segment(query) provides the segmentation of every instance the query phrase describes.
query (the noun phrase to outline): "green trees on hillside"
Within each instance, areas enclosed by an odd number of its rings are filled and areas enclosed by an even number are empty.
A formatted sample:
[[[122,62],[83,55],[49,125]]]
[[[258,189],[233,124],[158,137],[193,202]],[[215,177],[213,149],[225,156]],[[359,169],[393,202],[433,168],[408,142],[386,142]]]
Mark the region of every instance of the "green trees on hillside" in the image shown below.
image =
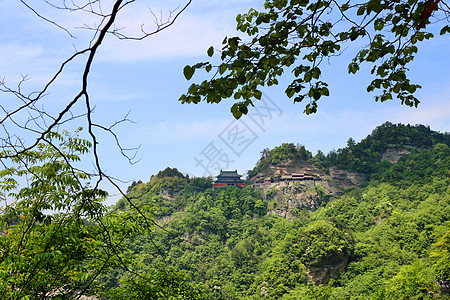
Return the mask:
[[[167,167],[165,170],[158,172],[157,176],[161,178],[168,177],[176,177],[185,178],[185,176],[180,172],[179,172],[177,168],[173,168]]]
[[[302,160],[306,161],[312,158],[312,153],[306,149],[304,145],[291,143],[283,143],[283,144],[272,149],[265,149],[261,152],[262,154],[254,169],[249,172],[249,177],[256,175],[260,171],[265,170],[269,165],[273,165],[291,160]]]
[[[261,191],[250,188],[199,189],[201,179],[183,178],[176,190],[173,185],[180,177],[153,177],[150,182],[134,188],[130,195],[158,205],[161,212],[156,214],[164,228],[149,235],[142,235],[127,242],[127,247],[134,252],[148,265],[165,263],[177,273],[190,276],[192,286],[199,285],[204,292],[203,299],[398,299],[448,299],[437,282],[448,280],[449,271],[450,186],[448,145],[444,142],[446,135],[429,132],[421,143],[415,142],[414,148],[400,132],[410,128],[413,132],[406,134],[412,139],[428,128],[420,126],[405,126],[386,123],[375,130],[371,135],[359,143],[350,141],[347,148],[335,152],[337,162],[343,159],[343,153],[350,161],[366,163],[363,153],[389,148],[396,139],[401,140],[395,147],[405,146],[413,152],[395,164],[374,160],[371,167],[376,173],[367,173],[369,180],[364,187],[350,190],[339,197],[330,199],[314,212],[300,211],[293,221],[267,214],[267,198]],[[299,159],[299,148],[292,144],[285,144],[264,152],[260,162],[270,157],[282,164],[284,159]],[[313,162],[330,163],[324,154],[320,159],[309,154],[307,158]],[[124,283],[127,278],[120,274],[115,276]]]
[[[68,56],[42,86],[29,94],[22,87],[27,78],[22,76],[15,89],[0,81],[1,92],[11,96],[11,102],[1,106],[4,116],[0,122],[2,130],[0,188],[5,205],[0,210],[0,297],[7,299],[71,298],[87,293],[101,294],[106,298],[166,299],[170,297],[197,299],[202,295],[201,285],[217,298],[272,297],[284,296],[294,292],[322,291],[304,285],[307,260],[295,259],[286,247],[272,252],[273,247],[300,229],[319,224],[333,233],[331,242],[316,243],[325,247],[324,253],[311,247],[315,242],[295,252],[296,258],[312,251],[323,258],[331,254],[353,252],[344,237],[337,235],[335,228],[349,228],[341,215],[331,215],[312,224],[305,214],[292,222],[265,215],[267,204],[265,197],[252,189],[212,191],[208,189],[210,179],[190,179],[174,169],[166,169],[146,183],[137,182],[131,186],[128,195],[118,203],[118,209],[108,213],[101,200],[107,195],[97,187],[102,179],[114,180],[105,173],[100,163],[98,145],[98,131],[109,133],[124,156],[132,162],[113,130],[116,125],[128,120],[126,116],[110,125],[96,123],[88,86],[92,64],[107,33],[123,39],[143,39],[168,27],[192,1],[188,2],[165,21],[158,20],[155,31],[147,31],[142,26],[138,36],[125,36],[115,24],[121,10],[137,1],[117,1],[109,2],[109,10],[98,1],[79,3],[65,2],[59,6],[46,2],[54,10],[87,13],[97,19],[88,43]],[[199,85],[193,84],[181,101],[197,103],[203,96],[209,103],[233,96],[238,101],[231,109],[236,118],[246,112],[252,98],[261,99],[260,86],[278,84],[277,78],[290,67],[296,77],[286,89],[286,94],[298,102],[310,97],[305,113],[315,113],[320,97],[330,95],[326,83],[320,80],[322,59],[339,53],[342,43],[369,36],[368,47],[361,50],[349,65],[349,73],[355,73],[362,62],[374,63],[375,78],[367,90],[383,89],[377,100],[384,101],[395,95],[406,105],[417,105],[418,101],[413,94],[419,86],[409,81],[406,67],[417,51],[416,42],[433,37],[423,30],[434,10],[448,12],[445,3],[430,7],[431,1],[389,1],[381,5],[378,1],[340,4],[330,1],[291,1],[267,0],[264,12],[251,11],[238,17],[238,29],[254,38],[249,44],[241,43],[238,37],[226,39],[216,77]],[[416,195],[410,191],[409,200],[420,202],[432,193],[444,197],[443,188],[449,184],[430,177],[448,176],[446,140],[431,150],[418,152],[415,162],[410,160],[396,166],[383,165],[383,174],[377,166],[380,152],[376,141],[359,153],[356,145],[350,142],[348,151],[338,152],[330,163],[366,173],[376,171],[379,181],[409,182],[402,174],[412,175]],[[403,284],[412,270],[419,270],[427,279],[432,272],[447,275],[446,239],[436,241],[427,235],[431,230],[437,237],[443,230],[436,229],[437,211],[432,220],[416,224],[407,218],[408,239],[402,240],[401,253],[421,261],[429,243],[435,242],[431,266],[426,262],[408,267],[405,262],[393,264],[398,272],[391,287]],[[83,57],[87,58],[79,72],[80,88],[59,102],[61,106],[44,109],[49,94],[70,65]],[[350,220],[363,219],[362,229],[370,228],[379,218],[396,220],[395,209],[404,210],[405,203],[394,204],[378,203],[380,215],[363,215],[347,210]],[[286,159],[311,159],[311,154],[302,146],[288,144],[267,154],[262,164],[279,163]],[[93,176],[77,169],[75,164],[91,145],[96,183],[91,187],[88,182]],[[52,131],[73,127],[81,118],[87,123],[86,135],[91,142]],[[211,63],[184,68],[185,77],[189,79],[197,68],[214,69]],[[25,1],[21,2],[43,20],[73,36],[68,30],[39,14]],[[338,282],[344,293],[356,293],[349,287],[354,282],[349,274],[347,286],[345,280]],[[340,15],[335,23],[322,18],[330,9]],[[416,148],[414,141],[426,146],[425,135],[412,141],[396,141]],[[158,233],[150,231],[167,219],[169,225]],[[344,30],[333,31],[342,22],[348,25]],[[424,159],[431,159],[434,167],[425,167]],[[346,23],[347,16],[355,17],[356,23]],[[380,34],[384,27],[390,30],[388,37]],[[190,272],[196,284],[192,284],[185,273]],[[361,252],[354,259],[364,259],[366,254]],[[449,32],[448,26],[443,26],[441,34]],[[447,226],[447,219],[441,217],[439,221]],[[424,291],[417,289],[412,291],[419,296]],[[389,289],[381,285],[380,290],[389,293]],[[361,239],[362,232],[351,233]],[[212,57],[214,49],[210,48],[207,53]],[[314,238],[329,237],[321,230],[321,236]],[[426,177],[427,188],[420,179]],[[319,155],[316,160],[327,164]],[[438,207],[447,212],[444,203]],[[367,27],[372,24],[375,35]],[[297,63],[299,58],[307,63]],[[295,272],[282,273],[288,269]]]
[[[127,245],[129,241],[141,235],[150,233],[154,227],[154,207],[150,204],[143,204],[136,210],[108,211],[102,202],[107,193],[98,188],[89,186],[89,175],[74,168],[72,164],[80,160],[80,156],[89,151],[90,143],[74,135],[51,133],[46,137],[60,146],[56,148],[40,143],[35,150],[12,155],[9,165],[0,171],[0,193],[3,203],[0,214],[0,299],[74,299],[83,295],[94,295],[117,299],[130,296],[134,299],[166,299],[171,296],[187,299],[197,299],[202,290],[191,285],[189,280],[183,274],[150,265],[143,269],[135,268],[142,265],[140,257],[128,249]],[[115,273],[123,276],[121,284],[111,284],[110,275]],[[9,152],[3,152],[1,156],[9,156]]]
[[[184,211],[173,215],[164,230],[152,236],[152,245],[144,235],[136,239],[129,247],[154,264],[161,261],[157,248],[165,253],[166,262],[178,271],[183,270],[189,273],[193,281],[203,286],[205,298],[226,299],[295,299],[300,296],[306,299],[349,299],[391,299],[394,295],[400,299],[427,299],[431,297],[446,299],[435,282],[438,278],[448,278],[448,235],[450,208],[449,178],[433,175],[433,180],[425,184],[421,182],[411,183],[408,188],[392,183],[370,183],[367,187],[350,191],[339,198],[333,199],[314,213],[303,213],[293,220],[287,220],[272,215],[256,214],[244,203],[256,203],[260,196],[249,194],[251,189],[226,188],[215,191],[209,190],[192,194],[185,201]],[[316,283],[315,287],[307,283],[312,280]],[[250,196],[253,200],[243,200]]]
[[[438,133],[423,125],[418,125],[412,126],[387,122],[373,129],[371,134],[358,143],[351,143],[346,147],[331,152],[321,159],[322,165],[327,167],[334,166],[342,169],[361,173],[371,176],[377,176],[383,173],[383,170],[388,170],[391,164],[386,161],[382,161],[382,154],[389,150],[395,151],[404,150],[410,151],[415,155],[427,155],[428,151],[418,151],[424,149],[430,151],[436,146],[436,151],[445,151],[442,147],[450,145],[450,135],[447,133]],[[402,172],[404,167],[401,159],[400,163],[388,172],[396,171]],[[424,173],[424,168],[420,167],[410,171]],[[404,177],[400,173],[399,177]],[[443,144],[438,147],[437,144]],[[421,177],[426,178],[426,176]]]
[[[115,261],[106,250],[105,237],[99,221],[106,209],[101,203],[106,193],[96,188],[89,187],[87,182],[89,175],[71,168],[67,161],[78,161],[80,155],[88,151],[89,143],[76,137],[51,133],[47,138],[60,142],[60,150],[39,143],[36,151],[28,151],[13,157],[9,166],[1,171],[0,192],[4,202],[0,214],[0,298],[5,299],[46,299],[56,295],[63,298],[75,297],[80,293],[91,293],[99,289],[94,280],[99,274],[107,270]],[[9,155],[4,152],[2,156]]]
[[[105,299],[166,299],[170,298],[195,299],[345,299],[448,299],[439,283],[448,281],[450,272],[449,246],[450,210],[450,151],[440,135],[430,132],[434,138],[430,147],[417,148],[396,164],[374,163],[376,172],[363,188],[354,189],[325,203],[315,212],[299,211],[295,219],[287,220],[267,213],[268,198],[260,189],[228,187],[211,190],[211,178],[190,178],[173,169],[167,169],[152,177],[148,183],[135,183],[127,196],[134,201],[130,203],[123,199],[110,211],[101,204],[106,192],[89,185],[89,175],[72,168],[65,160],[70,158],[74,162],[89,149],[89,143],[75,136],[54,134],[50,136],[66,153],[44,145],[11,160],[11,164],[0,172],[2,199],[0,247],[0,296],[5,299],[72,298],[82,294],[94,294]],[[301,147],[289,143],[266,152],[265,157],[300,159]],[[384,145],[369,135],[370,144]],[[349,143],[349,148],[363,147],[361,143]],[[317,160],[308,154],[307,160]],[[355,154],[344,150],[339,153]]]
[[[393,298],[405,300],[410,299],[436,299],[436,297],[439,293],[439,287],[435,282],[436,276],[432,269],[427,267],[422,261],[416,261],[409,265],[402,266],[399,272],[391,279],[387,285],[385,296],[387,298]]]
[[[445,234],[438,239],[432,246],[432,249],[430,253],[430,258],[439,280],[440,281],[448,280],[450,277],[450,229],[445,232]]]
[[[364,174],[369,177],[373,176],[387,180],[395,180],[395,176],[400,176],[396,179],[404,178],[404,172],[408,172],[417,180],[427,180],[433,172],[443,174],[445,169],[429,165],[417,166],[413,159],[407,167],[402,159],[391,169],[391,163],[382,159],[382,155],[389,150],[396,151],[404,150],[411,152],[413,156],[424,156],[418,160],[427,164],[427,155],[437,156],[441,159],[436,163],[445,165],[444,161],[449,158],[450,134],[436,132],[423,125],[412,126],[387,122],[375,128],[369,136],[357,143],[351,138],[347,141],[347,147],[332,151],[326,155],[320,149],[315,156],[301,144],[285,143],[272,149],[264,149],[261,157],[255,167],[249,172],[249,177],[255,176],[259,172],[264,170],[270,165],[274,165],[296,159],[308,160],[325,169],[332,167]]]

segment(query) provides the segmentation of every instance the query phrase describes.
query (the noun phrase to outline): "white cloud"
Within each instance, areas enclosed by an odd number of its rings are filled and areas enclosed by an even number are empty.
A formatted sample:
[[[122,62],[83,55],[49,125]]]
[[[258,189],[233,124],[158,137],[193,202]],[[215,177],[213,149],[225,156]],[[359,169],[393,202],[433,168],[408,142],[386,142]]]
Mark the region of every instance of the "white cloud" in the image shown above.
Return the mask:
[[[177,121],[173,119],[168,120],[162,120],[157,124],[140,128],[140,129],[135,132],[134,136],[142,145],[159,145],[178,142],[187,141],[192,142],[196,140],[202,140],[206,138],[216,138],[217,134],[221,132],[231,121],[219,120],[208,120],[201,122],[197,122]]]
[[[209,46],[213,45],[220,48],[223,38],[227,35],[236,35],[235,28],[235,17],[237,13],[245,12],[252,6],[259,2],[254,0],[240,1],[194,1],[179,17],[172,26],[142,41],[123,41],[109,34],[99,50],[96,60],[124,62],[165,57],[204,55]],[[8,37],[2,35],[2,38],[16,44],[8,44],[0,50],[0,65],[4,71],[4,64],[20,66],[20,62],[12,62],[8,59],[13,56],[24,61],[53,57],[64,59],[71,55],[75,49],[82,49],[88,45],[97,32],[84,28],[88,26],[94,28],[103,21],[100,17],[82,11],[72,12],[53,9],[45,5],[35,5],[36,10],[47,18],[67,29],[76,36],[76,40],[59,28],[37,17],[25,7],[15,4],[14,9],[21,16],[19,24],[12,24],[0,20],[0,25],[7,29]],[[155,16],[163,21],[167,20],[172,10],[172,16],[183,7],[186,1],[178,0],[168,1],[134,2],[119,12],[114,28],[130,36],[140,36],[142,25],[145,30],[150,32],[156,29]],[[103,2],[102,12],[106,13],[110,11],[111,2]],[[9,15],[0,12],[0,17]],[[7,28],[14,28],[14,34]],[[12,7],[12,2],[6,7]]]
[[[392,112],[389,117],[403,123],[418,124],[429,124],[432,130],[445,131],[450,132],[450,82],[446,86],[446,87],[438,92],[422,98],[418,108],[404,109]]]
[[[258,4],[260,2],[253,0],[245,1],[194,1],[179,17],[174,24],[162,31],[141,41],[122,41],[110,35],[102,46],[102,59],[125,61],[132,61],[142,59],[151,59],[165,57],[205,55],[208,48],[212,45],[217,48],[221,48],[225,36],[234,36],[238,34],[235,29],[235,18],[238,13],[246,13],[249,8]],[[154,14],[160,20],[165,21],[169,15],[169,9],[179,5],[179,10],[185,2],[176,1],[176,4],[165,3],[161,5],[152,2],[152,7],[129,6],[129,10],[119,15],[116,24],[116,28],[121,28],[121,33],[131,36],[139,36],[142,25],[146,32],[150,32],[156,28]]]
[[[43,54],[43,48],[39,46],[32,46],[24,47],[14,43],[9,44],[0,44],[0,64],[5,64],[8,60],[10,63],[12,58],[18,61],[24,59],[29,60],[34,59],[39,56]]]
[[[179,21],[170,27],[159,33],[142,41],[127,41],[119,40],[110,36],[101,49],[102,53],[100,56],[102,60],[129,61],[133,61],[143,59],[152,59],[162,57],[186,56],[206,54],[206,50],[212,45],[220,49],[223,37],[232,32],[232,27],[226,28],[208,19],[200,19],[190,16],[183,16]]]
[[[107,87],[105,86],[103,91],[94,93],[92,92],[90,93],[93,105],[100,104],[100,102],[103,106],[105,101],[109,103],[114,102],[129,102],[134,101],[139,97],[139,93],[132,93],[123,92],[119,94],[110,92],[106,89]],[[97,90],[101,90],[101,87],[96,87]]]
[[[2,43],[0,46],[0,68],[2,72],[1,76],[10,75],[3,73],[9,70],[12,66],[21,65],[25,62],[31,62],[40,58],[44,53],[44,48],[35,45],[25,46],[15,43]]]

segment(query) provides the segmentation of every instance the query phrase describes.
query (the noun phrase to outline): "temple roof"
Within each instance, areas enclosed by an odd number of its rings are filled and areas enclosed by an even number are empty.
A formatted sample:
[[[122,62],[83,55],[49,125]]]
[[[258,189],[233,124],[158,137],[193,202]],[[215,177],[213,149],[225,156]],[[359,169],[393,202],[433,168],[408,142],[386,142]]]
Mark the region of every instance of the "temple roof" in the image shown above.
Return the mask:
[[[232,171],[230,170],[221,170],[219,176],[218,174],[217,178],[222,177],[237,177],[239,178],[243,175],[238,174],[237,171],[237,170]]]
[[[231,184],[242,183],[245,181],[240,177],[243,175],[238,174],[236,169],[233,171],[221,170],[219,175],[216,176],[216,180],[215,183],[222,183]]]

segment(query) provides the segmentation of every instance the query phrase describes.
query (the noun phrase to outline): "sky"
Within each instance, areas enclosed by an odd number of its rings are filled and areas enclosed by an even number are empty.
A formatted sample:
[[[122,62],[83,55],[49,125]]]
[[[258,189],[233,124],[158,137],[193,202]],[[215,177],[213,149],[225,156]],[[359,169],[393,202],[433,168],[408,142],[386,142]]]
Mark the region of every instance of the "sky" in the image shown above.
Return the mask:
[[[134,180],[148,181],[152,175],[168,167],[174,167],[191,176],[216,176],[220,169],[235,170],[242,174],[253,168],[264,148],[272,148],[286,142],[304,144],[314,155],[319,149],[325,153],[345,146],[350,137],[357,141],[363,139],[377,126],[387,121],[394,123],[425,124],[440,132],[450,132],[450,61],[447,56],[450,45],[449,35],[436,38],[421,45],[415,60],[411,65],[410,79],[423,87],[416,93],[421,102],[418,108],[403,107],[397,100],[377,104],[373,98],[375,94],[365,92],[370,80],[370,66],[363,67],[356,75],[348,75],[346,69],[354,49],[349,48],[340,56],[334,58],[322,66],[323,79],[329,84],[330,96],[319,101],[319,112],[308,116],[303,114],[304,104],[293,104],[284,93],[284,86],[293,78],[288,72],[278,87],[263,88],[263,100],[258,102],[248,115],[236,121],[229,112],[233,100],[226,100],[219,104],[181,104],[178,99],[192,83],[209,78],[202,74],[196,74],[189,82],[184,78],[182,70],[185,65],[208,60],[206,50],[212,45],[219,50],[224,36],[235,36],[235,18],[238,13],[245,13],[251,8],[261,9],[263,2],[259,0],[194,0],[171,27],[142,41],[120,40],[110,35],[101,46],[92,66],[88,86],[91,100],[95,108],[93,116],[96,122],[110,126],[126,116],[131,121],[118,124],[114,130],[125,148],[139,147],[134,165],[121,156],[113,138],[99,131],[99,148],[102,166],[110,175],[121,180],[120,186],[125,188]],[[77,50],[86,47],[94,32],[84,27],[97,25],[99,20],[89,13],[57,11],[37,0],[27,2],[40,14],[69,30],[75,39],[62,29],[39,18],[18,0],[0,0],[0,77],[11,86],[16,86],[22,75],[29,75],[29,80],[20,87],[26,92],[38,91],[53,76],[63,61]],[[174,11],[184,5],[184,1],[137,1],[122,11],[117,20],[116,28],[129,35],[139,33],[142,25],[145,30],[154,29],[154,17],[164,20]],[[86,57],[80,57],[69,64],[59,79],[50,89],[40,105],[50,112],[55,112],[66,104],[80,88],[81,69]],[[0,100],[7,108],[18,104],[15,99],[2,92]],[[116,191],[110,186],[104,185],[112,196],[110,202],[117,200]],[[88,157],[82,161],[89,168],[93,168],[92,158]],[[69,129],[87,125],[80,119],[79,123],[74,122]],[[102,1],[102,9],[109,10],[110,1]],[[83,109],[81,105],[74,108],[74,113]]]

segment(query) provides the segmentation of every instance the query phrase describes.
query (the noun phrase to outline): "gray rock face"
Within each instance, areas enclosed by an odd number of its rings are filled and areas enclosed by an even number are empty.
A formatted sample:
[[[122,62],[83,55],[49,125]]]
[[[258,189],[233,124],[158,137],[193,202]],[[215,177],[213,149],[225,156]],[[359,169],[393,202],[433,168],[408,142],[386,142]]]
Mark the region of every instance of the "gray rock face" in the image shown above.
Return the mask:
[[[398,162],[400,158],[410,155],[411,151],[411,149],[410,148],[406,148],[402,147],[404,148],[392,148],[388,149],[382,154],[381,159],[384,159],[392,163],[396,163]]]
[[[263,189],[269,202],[268,214],[275,214],[288,219],[294,218],[296,214],[299,210],[305,209],[313,211],[319,208],[321,202],[332,196],[337,196],[343,193],[346,189],[359,186],[364,179],[362,175],[332,168],[327,173],[310,162],[297,160],[271,166],[256,177],[265,179],[265,183],[256,184],[255,186]],[[270,183],[267,179],[271,178]]]
[[[307,279],[315,285],[325,285],[333,278],[337,278],[340,273],[346,269],[348,262],[348,257],[343,255],[341,256],[328,257],[323,263],[312,264],[308,266],[306,271],[307,275]]]

